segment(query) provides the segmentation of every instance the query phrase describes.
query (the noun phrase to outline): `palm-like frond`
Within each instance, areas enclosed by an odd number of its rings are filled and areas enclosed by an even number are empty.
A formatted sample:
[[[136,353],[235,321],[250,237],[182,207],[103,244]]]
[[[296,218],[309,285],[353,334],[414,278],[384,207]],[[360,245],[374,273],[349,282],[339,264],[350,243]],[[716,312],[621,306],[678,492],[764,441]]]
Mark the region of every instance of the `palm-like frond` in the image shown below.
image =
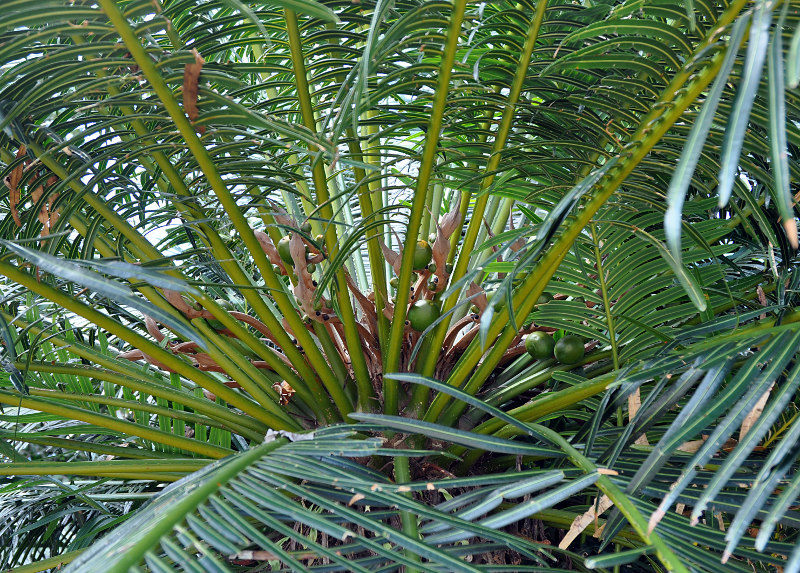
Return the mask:
[[[151,495],[142,491],[146,485],[142,483],[87,482],[71,485],[52,478],[39,478],[12,481],[3,485],[0,495],[2,509],[0,513],[0,537],[2,544],[0,559],[4,563],[22,563],[26,561],[39,561],[51,556],[64,554],[70,551],[80,552],[101,536],[124,520],[125,514]]]
[[[744,560],[781,561],[752,551],[744,535],[751,519],[766,519],[757,549],[785,556],[798,523],[788,511],[796,497],[794,420],[779,422],[796,395],[793,248],[797,242],[791,200],[798,173],[797,93],[797,13],[791,2],[625,2],[609,4],[387,2],[353,3],[286,0],[268,7],[232,0],[111,1],[9,1],[0,17],[0,160],[5,191],[1,237],[3,376],[0,402],[11,409],[0,438],[2,456],[32,458],[0,467],[6,475],[50,475],[57,465],[40,459],[42,451],[83,456],[57,468],[72,475],[171,482],[236,453],[206,472],[230,472],[230,484],[246,479],[246,468],[284,454],[316,477],[260,469],[259,479],[296,495],[255,500],[270,533],[254,532],[232,497],[198,498],[185,525],[147,540],[130,559],[158,571],[166,558],[189,568],[259,543],[277,565],[298,568],[307,556],[282,549],[280,534],[341,566],[379,567],[425,559],[441,569],[457,568],[510,542],[534,562],[537,549],[494,529],[535,513],[557,528],[588,509],[584,494],[597,483],[622,513],[608,518],[606,539],[634,550],[586,564],[655,558],[670,569],[721,570],[717,553],[735,555],[724,567],[739,571]],[[300,441],[261,458],[260,441],[269,430],[296,432],[359,419],[419,434],[412,448],[444,442],[465,461],[436,460],[455,472],[482,471],[536,461],[544,472],[563,472],[563,454],[581,461],[547,500],[507,501],[506,473],[433,509],[424,497],[372,492],[365,484],[390,482],[364,465],[298,452],[305,447],[342,446],[350,455],[389,454],[371,441]],[[588,353],[577,365],[525,358],[522,336],[532,330],[583,335]],[[697,519],[712,501],[723,510],[727,536],[702,526],[698,547],[686,539],[685,516],[664,512],[673,501],[691,506]],[[389,548],[362,534],[346,562],[308,535],[342,533],[348,520],[386,537]],[[394,449],[395,487],[413,481],[410,452]],[[420,299],[439,319],[412,329],[409,307]],[[281,508],[300,508],[307,530],[288,532]],[[418,241],[432,235],[434,265],[416,265]],[[358,511],[340,503],[363,493],[379,511]],[[238,533],[225,540],[208,528],[234,518]],[[661,526],[651,535],[646,519],[663,497]],[[342,494],[333,483],[343,471],[360,479]],[[691,458],[679,448],[708,435]],[[763,412],[743,421],[769,392]],[[725,443],[738,432],[745,434],[732,451]],[[486,544],[460,545],[472,532]],[[298,498],[325,510],[311,515]],[[598,464],[620,474],[597,477]],[[557,297],[536,306],[546,288]],[[172,524],[183,523],[179,500]],[[768,540],[777,523],[787,530]]]
[[[238,456],[223,460],[165,490],[150,506],[95,546],[95,550],[72,563],[67,571],[127,571],[143,562],[152,570],[229,570],[253,561],[281,562],[295,570],[367,571],[400,565],[431,570],[484,571],[480,561],[507,551],[517,555],[519,571],[536,570],[570,553],[555,551],[549,544],[527,540],[496,530],[500,524],[522,520],[538,507],[545,508],[556,503],[566,484],[577,488],[588,479],[570,479],[561,471],[535,471],[468,478],[435,479],[410,483],[392,483],[382,474],[341,456],[393,455],[397,450],[382,448],[381,439],[354,440],[345,438],[352,430],[333,427],[311,436],[293,436],[300,440],[286,445],[286,438],[278,438]],[[505,501],[534,494],[525,510],[515,509],[482,521],[476,520]],[[397,530],[402,511],[413,512],[421,518],[420,540]],[[431,499],[426,504],[408,497],[409,492],[422,492]],[[464,544],[459,541],[477,539],[481,542]],[[222,553],[229,565],[214,555]],[[411,451],[405,455],[425,454]],[[260,550],[249,550],[255,544]]]

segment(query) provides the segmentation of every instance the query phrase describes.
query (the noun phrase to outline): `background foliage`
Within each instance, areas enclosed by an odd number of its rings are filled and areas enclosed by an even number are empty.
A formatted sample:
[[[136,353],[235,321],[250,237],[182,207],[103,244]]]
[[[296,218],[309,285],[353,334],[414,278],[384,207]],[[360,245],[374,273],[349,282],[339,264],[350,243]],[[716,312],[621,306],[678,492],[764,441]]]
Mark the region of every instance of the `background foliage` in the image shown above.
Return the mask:
[[[2,374],[0,387],[0,563],[34,572],[72,561],[73,571],[423,570],[798,571],[798,347],[795,197],[798,190],[800,4],[787,1],[464,2],[281,0],[269,4],[236,0],[8,0],[0,14],[0,242]],[[526,355],[523,336],[535,331],[583,337],[584,357],[570,363]],[[431,316],[419,323],[410,310],[421,304]]]

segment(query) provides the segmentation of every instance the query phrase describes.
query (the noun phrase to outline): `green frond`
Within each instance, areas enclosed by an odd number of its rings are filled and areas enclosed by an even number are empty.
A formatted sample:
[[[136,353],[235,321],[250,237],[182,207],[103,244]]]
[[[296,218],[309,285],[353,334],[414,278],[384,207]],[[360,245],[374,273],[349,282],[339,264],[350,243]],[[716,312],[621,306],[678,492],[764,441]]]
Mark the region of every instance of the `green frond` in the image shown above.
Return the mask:
[[[797,462],[798,318],[795,200],[800,178],[798,2],[622,0],[613,3],[284,0],[271,4],[238,0],[8,0],[0,13],[0,473],[0,559],[5,567],[48,568],[105,537],[75,561],[71,570],[311,570],[504,571],[632,568],[677,571],[800,571]],[[564,550],[554,548],[579,517],[594,522]],[[262,442],[275,432],[315,435],[311,440]],[[605,495],[613,505],[608,514],[591,515]],[[23,516],[14,495],[29,500],[33,511]],[[526,347],[534,334],[552,354]],[[589,537],[604,523],[604,540]]]

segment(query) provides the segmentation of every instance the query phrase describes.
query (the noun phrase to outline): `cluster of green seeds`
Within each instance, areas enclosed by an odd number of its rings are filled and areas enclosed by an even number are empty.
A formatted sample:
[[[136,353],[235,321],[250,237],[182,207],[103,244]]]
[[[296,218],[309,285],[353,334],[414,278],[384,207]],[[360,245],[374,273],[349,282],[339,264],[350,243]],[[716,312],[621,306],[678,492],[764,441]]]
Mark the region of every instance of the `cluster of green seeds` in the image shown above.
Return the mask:
[[[525,336],[525,349],[534,359],[543,360],[555,357],[560,362],[564,364],[576,364],[583,359],[585,352],[583,337],[575,335],[565,335],[556,342],[552,335],[541,331],[535,331]],[[537,299],[537,304],[545,304],[554,298],[551,294],[545,292]]]

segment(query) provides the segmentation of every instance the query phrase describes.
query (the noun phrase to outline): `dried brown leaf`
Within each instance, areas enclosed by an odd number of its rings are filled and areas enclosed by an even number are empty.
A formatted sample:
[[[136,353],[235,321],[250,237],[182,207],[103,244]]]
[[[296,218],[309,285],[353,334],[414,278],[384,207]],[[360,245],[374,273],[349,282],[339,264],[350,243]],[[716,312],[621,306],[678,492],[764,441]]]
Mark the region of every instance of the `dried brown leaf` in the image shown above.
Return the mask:
[[[49,219],[46,226],[49,234],[49,232],[57,222],[60,215],[60,210],[54,206],[59,195],[58,191],[48,196],[47,208]],[[56,176],[52,176],[48,181],[48,185],[53,185],[58,180]]]
[[[348,506],[351,506],[366,497],[365,495],[360,493],[355,493],[348,502]]]
[[[526,246],[526,241],[523,237],[519,237],[519,238],[509,245],[509,247],[513,252],[517,252]],[[513,222],[513,216],[509,216],[509,229],[514,230],[515,228]]]
[[[282,207],[272,202],[271,207],[271,214],[273,218],[279,225],[283,225],[290,228],[297,229],[296,223],[288,214]]]
[[[782,222],[786,235],[793,249],[797,250],[799,245],[798,244],[798,228],[796,222],[794,218],[790,218],[783,221]]]
[[[447,264],[447,260],[450,250],[450,243],[442,235],[440,231],[438,236],[432,247],[432,260],[436,267],[435,276],[437,276],[440,284],[445,285],[448,278],[449,274],[446,272]]]
[[[195,63],[185,65],[183,83],[183,104],[185,112],[190,121],[194,124],[199,116],[199,111],[197,105],[199,86],[199,79],[202,68],[205,61],[195,48],[192,51],[195,58]],[[202,135],[205,131],[205,126],[199,125],[196,129]]]
[[[457,228],[460,227],[462,219],[458,203],[456,205],[450,212],[443,216],[437,226],[440,234],[445,240],[449,240],[449,239]]]
[[[281,321],[282,325],[289,336],[296,339],[295,333],[294,332],[289,324],[288,320],[284,316]]]
[[[386,318],[390,320],[394,319],[393,318],[394,310],[394,305],[393,305],[387,301],[387,302],[383,309],[383,313]]]
[[[377,335],[377,312],[375,304],[359,290],[353,279],[349,273],[345,272],[345,279],[349,289],[356,299],[363,312],[372,335]]]
[[[629,420],[632,421],[636,415],[641,406],[641,399],[640,390],[638,387],[628,398]],[[642,434],[636,438],[634,443],[638,445],[649,445],[646,434]]]
[[[762,414],[771,393],[774,383],[773,383],[767,391],[761,396],[756,404],[743,421],[741,427],[739,440],[741,441],[749,430],[750,430]]]
[[[9,188],[9,198],[10,210],[14,221],[17,226],[21,228],[22,224],[19,214],[18,207],[20,200],[19,186],[24,172],[24,161],[17,165],[5,179],[4,183]],[[25,146],[20,146],[16,155],[17,160],[24,156],[26,152]]]
[[[53,206],[59,194],[55,193],[49,195],[45,204],[42,205],[37,215],[39,222],[42,223],[42,230],[40,236],[44,237],[50,234],[50,230],[57,220],[59,215],[58,209],[54,210]],[[44,193],[44,185],[39,184],[32,192],[31,197],[34,205],[39,203]],[[55,175],[48,177],[47,186],[50,187],[59,180]]]
[[[705,442],[704,438],[699,440],[696,440],[685,442],[678,447],[677,450],[688,453],[696,453]]]
[[[295,391],[288,382],[284,381],[273,383],[272,389],[273,388],[279,396],[279,403],[284,406],[289,404],[290,400],[295,393]]]
[[[757,293],[760,304],[765,307],[768,306],[768,301],[766,297],[765,293],[761,285],[757,285]],[[766,319],[766,313],[762,313],[759,318],[762,319]]]
[[[565,536],[559,544],[559,549],[568,549],[569,545],[594,521],[596,525],[597,517],[609,508],[613,506],[613,502],[604,494],[596,505],[594,502],[585,513],[575,518],[570,528]]]
[[[387,262],[392,268],[394,270],[395,274],[399,276],[402,265],[401,263],[402,257],[402,247],[399,253],[393,250],[386,246],[384,242],[380,239],[378,239],[380,245],[384,256]]]
[[[254,231],[254,234],[260,245],[270,261],[273,265],[278,265],[283,269],[284,267],[283,262],[276,248],[268,234],[262,231]]]
[[[466,291],[467,299],[477,294],[478,295],[471,299],[472,304],[476,305],[482,313],[488,305],[488,300],[485,291],[479,286],[475,282],[471,282]]]
[[[156,342],[160,343],[164,340],[165,336],[160,330],[157,323],[153,318],[149,316],[145,316],[145,323],[148,333],[153,336]]]
[[[165,299],[188,318],[191,319],[202,317],[208,311],[202,310],[198,310],[191,307],[179,292],[167,289],[162,289]],[[209,313],[208,312],[208,317],[214,316]]]
[[[291,257],[294,263],[294,272],[298,279],[297,283],[294,288],[294,294],[300,302],[300,306],[307,315],[317,319],[313,305],[316,288],[313,283],[313,279],[307,269],[305,244],[300,236],[296,233],[291,236],[289,244]]]
[[[615,476],[620,475],[618,471],[610,468],[598,467],[597,472],[602,475],[610,475]]]

